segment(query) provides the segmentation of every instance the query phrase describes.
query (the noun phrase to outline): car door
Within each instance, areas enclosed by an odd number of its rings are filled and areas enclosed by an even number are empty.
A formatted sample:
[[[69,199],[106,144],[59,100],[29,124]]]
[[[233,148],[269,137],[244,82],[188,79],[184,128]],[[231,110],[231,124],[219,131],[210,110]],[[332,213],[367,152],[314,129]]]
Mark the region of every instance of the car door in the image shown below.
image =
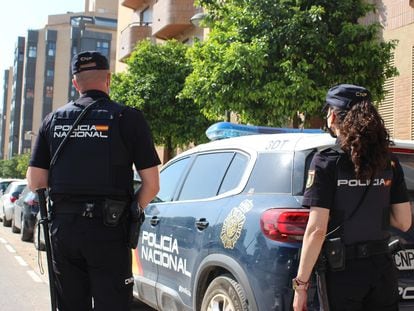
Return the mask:
[[[159,302],[160,309],[164,310],[168,305],[175,305],[177,310],[192,309],[193,289],[193,281],[200,262],[208,253],[208,244],[213,238],[214,226],[223,209],[227,209],[230,198],[223,194],[236,187],[244,170],[239,163],[243,162],[244,167],[247,162],[247,156],[241,156],[232,151],[202,153],[195,156],[190,169],[177,192],[173,202],[157,204],[157,208],[160,212],[159,233],[157,240],[159,253],[162,263],[158,268],[157,288],[164,300]],[[225,176],[238,174],[239,178],[226,179]],[[230,169],[232,163],[235,170]],[[234,179],[238,182],[233,183]]]
[[[399,275],[399,282],[398,287],[400,298],[400,310],[414,310],[414,225],[412,225],[410,229],[406,232],[402,232],[393,228],[392,233],[400,239],[401,247],[402,249],[394,255],[394,259]],[[414,144],[412,148],[392,148],[392,149],[399,159],[404,172],[407,187],[413,211],[414,203]],[[414,215],[413,217],[413,222],[414,224]]]
[[[137,287],[137,296],[142,300],[154,307],[157,307],[156,288],[156,284],[160,260],[158,253],[159,249],[159,233],[160,227],[158,224],[164,213],[163,209],[158,208],[159,204],[172,201],[177,190],[181,179],[190,163],[190,157],[183,157],[171,163],[164,167],[160,174],[160,190],[153,202],[149,204],[145,211],[145,221],[141,227],[139,240],[137,248],[133,252],[133,272]]]

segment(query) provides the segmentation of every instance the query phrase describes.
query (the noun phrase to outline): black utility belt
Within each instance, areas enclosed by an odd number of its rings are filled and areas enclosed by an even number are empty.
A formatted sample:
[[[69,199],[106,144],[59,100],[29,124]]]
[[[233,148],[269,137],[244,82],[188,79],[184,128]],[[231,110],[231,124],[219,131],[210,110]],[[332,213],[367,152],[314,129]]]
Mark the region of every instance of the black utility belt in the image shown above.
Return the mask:
[[[52,215],[79,215],[83,217],[92,218],[102,218],[105,225],[111,227],[117,226],[123,217],[127,215],[129,211],[128,206],[129,208],[130,201],[116,200],[106,198],[102,200],[97,201],[77,202],[61,202],[53,204],[52,211]]]
[[[85,217],[94,218],[103,216],[104,201],[98,201],[96,202],[61,202],[53,204],[52,214],[57,215],[65,214],[80,215]]]
[[[352,244],[354,245],[346,245],[345,248],[346,259],[354,259],[367,258],[372,256],[384,254],[389,253],[389,247],[387,241],[371,241],[371,242]]]

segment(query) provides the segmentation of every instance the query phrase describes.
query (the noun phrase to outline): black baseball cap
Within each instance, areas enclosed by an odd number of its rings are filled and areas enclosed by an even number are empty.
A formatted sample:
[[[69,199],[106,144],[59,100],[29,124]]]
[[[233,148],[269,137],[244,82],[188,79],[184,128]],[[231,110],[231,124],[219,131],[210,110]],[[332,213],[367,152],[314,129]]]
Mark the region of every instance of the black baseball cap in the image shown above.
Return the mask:
[[[71,65],[72,69],[72,75],[85,71],[90,70],[109,70],[109,65],[108,61],[106,57],[100,53],[96,51],[85,51],[78,54],[73,57]]]
[[[327,106],[336,107],[343,110],[349,110],[357,103],[367,100],[371,101],[371,95],[369,91],[365,88],[360,86],[349,84],[339,84],[329,89],[326,96],[326,102],[324,106],[326,110]]]

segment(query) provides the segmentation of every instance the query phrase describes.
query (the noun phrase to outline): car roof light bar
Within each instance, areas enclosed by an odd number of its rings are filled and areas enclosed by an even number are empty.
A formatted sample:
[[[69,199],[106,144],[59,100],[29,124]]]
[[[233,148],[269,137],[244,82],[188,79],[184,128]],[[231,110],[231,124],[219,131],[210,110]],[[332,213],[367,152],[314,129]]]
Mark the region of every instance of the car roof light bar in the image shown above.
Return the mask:
[[[217,140],[234,137],[250,135],[263,134],[291,133],[325,133],[320,129],[308,129],[286,128],[281,128],[249,125],[237,124],[229,122],[217,122],[212,125],[206,130],[206,134],[208,138],[212,141]]]

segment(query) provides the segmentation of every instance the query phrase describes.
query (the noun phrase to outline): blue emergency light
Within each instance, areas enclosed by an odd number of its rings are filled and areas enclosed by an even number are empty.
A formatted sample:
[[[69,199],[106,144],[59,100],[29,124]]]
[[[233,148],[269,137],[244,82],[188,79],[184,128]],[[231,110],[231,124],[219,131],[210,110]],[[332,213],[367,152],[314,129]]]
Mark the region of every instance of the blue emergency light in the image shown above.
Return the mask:
[[[278,128],[274,127],[258,126],[238,124],[227,122],[217,122],[209,127],[206,131],[206,135],[211,141],[228,138],[241,136],[261,134],[291,133],[325,133],[320,129],[308,129],[286,128]]]

